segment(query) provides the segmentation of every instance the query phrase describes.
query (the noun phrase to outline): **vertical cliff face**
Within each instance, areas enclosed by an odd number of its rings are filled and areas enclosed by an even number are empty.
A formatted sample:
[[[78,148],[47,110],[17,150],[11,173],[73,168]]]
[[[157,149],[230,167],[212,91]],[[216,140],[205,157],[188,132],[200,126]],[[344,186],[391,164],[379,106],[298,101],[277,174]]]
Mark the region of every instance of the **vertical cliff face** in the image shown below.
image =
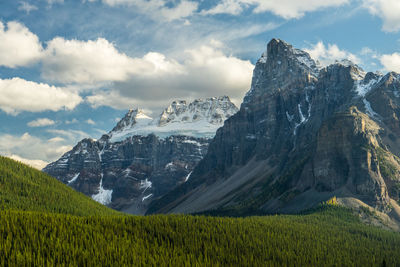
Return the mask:
[[[149,212],[215,212],[225,214],[249,214],[254,213],[297,212],[311,207],[334,196],[341,198],[354,198],[382,211],[389,213],[396,209],[399,198],[398,158],[399,152],[398,133],[398,104],[399,90],[398,75],[393,73],[383,76],[377,73],[366,73],[356,65],[348,61],[337,62],[325,68],[319,68],[306,52],[294,48],[283,41],[274,39],[269,42],[265,52],[258,61],[254,70],[252,85],[244,100],[238,113],[228,119],[211,142],[207,153],[194,170],[189,181],[167,194],[159,201],[152,203]]]
[[[190,180],[191,172],[197,164],[206,154],[211,137],[215,135],[216,129],[223,125],[225,119],[235,113],[237,109],[228,97],[216,97],[203,100],[199,99],[187,104],[186,101],[175,101],[163,111],[159,117],[153,119],[138,109],[130,110],[109,133],[104,135],[99,140],[85,139],[80,142],[70,151],[66,153],[58,160],[48,165],[44,170],[46,172],[79,191],[91,197],[102,204],[107,205],[115,209],[137,214],[142,214],[146,212],[149,203],[168,192],[177,186]]]

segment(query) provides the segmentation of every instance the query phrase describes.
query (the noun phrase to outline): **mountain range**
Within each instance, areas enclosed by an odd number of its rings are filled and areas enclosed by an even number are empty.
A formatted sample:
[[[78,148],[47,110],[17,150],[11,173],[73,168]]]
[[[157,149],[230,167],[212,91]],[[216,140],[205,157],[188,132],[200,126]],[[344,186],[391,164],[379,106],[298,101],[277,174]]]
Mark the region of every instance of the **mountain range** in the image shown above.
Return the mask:
[[[108,134],[104,134],[99,140],[87,139],[82,140],[70,151],[66,153],[58,160],[45,167],[44,171],[77,190],[91,197],[95,200],[103,204],[122,211],[135,214],[144,214],[152,200],[157,198],[168,192],[180,184],[187,182],[195,166],[206,154],[209,142],[217,130],[227,118],[238,111],[237,107],[230,101],[229,97],[224,96],[205,99],[197,99],[190,103],[183,100],[173,102],[156,118],[152,118],[139,109],[130,110]]]
[[[191,179],[151,204],[148,213],[197,213],[201,212],[234,215],[266,213],[296,213],[311,208],[321,202],[333,198],[344,206],[371,208],[394,221],[400,222],[400,158],[400,123],[400,75],[392,72],[385,75],[378,72],[365,72],[358,66],[349,61],[341,61],[322,68],[305,52],[295,48],[281,40],[273,39],[268,43],[267,50],[258,61],[254,70],[251,88],[245,97],[239,111],[225,122],[211,142],[207,153],[192,172]]]
[[[157,119],[152,119],[139,110],[130,110],[113,130],[97,141],[85,139],[55,162],[47,166],[44,170],[74,188],[111,207],[133,213],[206,213],[238,216],[251,214],[296,213],[312,208],[322,202],[334,199],[339,204],[350,207],[371,209],[391,224],[400,223],[400,123],[400,75],[393,72],[384,75],[378,72],[365,72],[351,61],[345,60],[323,67],[313,60],[308,53],[293,47],[282,40],[272,39],[256,64],[253,74],[251,87],[244,98],[239,110],[225,97],[197,100],[189,104],[184,101],[174,101]]]

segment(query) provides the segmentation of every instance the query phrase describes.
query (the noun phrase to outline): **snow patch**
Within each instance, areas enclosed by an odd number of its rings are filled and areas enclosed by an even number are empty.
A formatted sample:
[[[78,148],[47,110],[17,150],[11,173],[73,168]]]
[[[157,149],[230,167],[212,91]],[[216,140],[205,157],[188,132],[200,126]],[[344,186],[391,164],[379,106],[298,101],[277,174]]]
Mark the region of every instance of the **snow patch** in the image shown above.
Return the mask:
[[[167,164],[166,163],[165,169],[171,168],[175,165],[173,164],[175,163],[171,162]]]
[[[107,190],[103,188],[102,183],[103,178],[103,174],[101,174],[101,178],[99,186],[98,193],[93,195],[92,194],[92,199],[104,205],[107,205],[111,203],[113,190]]]
[[[254,140],[257,139],[256,135],[252,134],[247,134],[246,137],[246,139],[250,140]]]
[[[317,77],[319,73],[319,68],[318,68],[316,63],[309,55],[309,54],[301,50],[297,49],[293,49],[293,53],[296,57],[297,60],[302,64],[308,68],[313,76]]]
[[[286,111],[286,115],[289,122],[291,122],[293,120],[294,116],[295,115],[291,115],[287,112],[289,111]]]
[[[238,110],[236,106],[232,103],[228,97],[216,97],[203,100],[198,99],[187,105],[185,101],[175,101],[160,114],[159,118],[153,119],[141,112],[137,111],[130,111],[117,125],[109,134],[110,138],[110,142],[120,142],[131,136],[137,135],[140,136],[146,136],[150,134],[154,134],[162,138],[168,137],[172,135],[184,135],[189,136],[210,138],[214,137],[217,129],[221,127],[226,119],[235,114]]]
[[[262,55],[258,61],[259,62],[265,64],[267,61],[267,51],[265,51]]]
[[[367,114],[372,117],[377,117],[378,115],[372,108],[370,104],[370,102],[365,99],[363,99],[364,104],[366,109]]]
[[[152,182],[150,181],[146,178],[145,180],[141,180],[140,183],[139,189],[140,187],[140,189],[144,189],[143,192],[143,193],[148,189],[152,187]]]
[[[307,117],[305,117],[302,111],[301,105],[299,102],[298,107],[298,111],[300,119],[300,121],[299,123],[295,123],[294,131],[293,134],[296,135],[297,129],[299,126],[307,122],[311,116],[311,103],[310,103],[308,95],[306,93],[306,101],[308,104],[308,112]],[[288,113],[287,114],[288,116]]]
[[[80,174],[81,173],[78,173],[74,175],[72,179],[68,181],[68,184],[71,184],[77,180]]]
[[[379,80],[380,79],[371,79],[368,83],[364,83],[363,80],[361,80],[355,81],[355,90],[359,96],[364,97],[371,89]]]
[[[304,121],[305,122],[306,119],[303,114],[301,108],[301,104],[298,104],[298,108],[300,119],[300,123],[301,125]]]
[[[192,170],[185,178],[184,182],[187,182],[190,177],[192,173]]]
[[[197,146],[202,146],[202,144],[194,140],[184,140],[183,143],[187,143],[196,145]]]
[[[104,153],[105,145],[104,143],[102,150],[98,152],[98,155],[100,163],[102,162],[102,156]]]
[[[150,195],[147,195],[142,198],[142,202],[143,202],[147,199],[153,196],[153,194],[148,194]]]

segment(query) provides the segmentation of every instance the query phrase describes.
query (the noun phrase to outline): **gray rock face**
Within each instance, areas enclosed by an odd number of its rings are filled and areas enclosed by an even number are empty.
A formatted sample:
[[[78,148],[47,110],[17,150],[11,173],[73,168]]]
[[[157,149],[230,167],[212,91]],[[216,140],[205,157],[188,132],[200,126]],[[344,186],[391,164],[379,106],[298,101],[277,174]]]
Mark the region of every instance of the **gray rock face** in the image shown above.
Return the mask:
[[[399,114],[399,75],[391,72],[385,76],[375,73],[366,73],[358,66],[348,61],[337,62],[325,68],[319,68],[306,52],[294,48],[283,41],[274,39],[267,45],[267,50],[258,61],[254,70],[252,85],[244,100],[238,113],[228,119],[211,142],[207,153],[194,170],[190,180],[151,204],[149,212],[177,213],[210,212],[233,215],[284,212],[297,212],[314,206],[335,196],[339,198],[356,198],[370,206],[388,213],[398,209],[400,186]]]
[[[98,201],[115,209],[136,214],[143,214],[150,203],[179,185],[188,181],[192,171],[196,165],[206,154],[210,139],[206,137],[215,128],[223,124],[222,118],[231,116],[237,109],[228,97],[221,97],[204,100],[196,100],[188,105],[182,105],[182,112],[176,109],[167,108],[168,116],[174,118],[160,126],[159,122],[165,117],[165,110],[158,118],[154,120],[146,115],[140,110],[130,110],[114,129],[97,141],[90,139],[85,139],[81,141],[70,151],[66,153],[58,160],[46,166],[43,170],[66,184]],[[200,125],[195,123],[200,121],[200,124],[207,129],[197,129],[199,133],[208,133],[204,136],[174,135],[181,128],[185,130],[191,122],[179,120],[183,114],[197,114],[200,118],[194,122],[195,127]],[[155,134],[135,135],[137,129],[153,130]],[[165,131],[165,127],[169,127],[174,130],[172,135]],[[116,135],[118,135],[118,140],[112,140]],[[162,133],[159,137],[159,127]]]

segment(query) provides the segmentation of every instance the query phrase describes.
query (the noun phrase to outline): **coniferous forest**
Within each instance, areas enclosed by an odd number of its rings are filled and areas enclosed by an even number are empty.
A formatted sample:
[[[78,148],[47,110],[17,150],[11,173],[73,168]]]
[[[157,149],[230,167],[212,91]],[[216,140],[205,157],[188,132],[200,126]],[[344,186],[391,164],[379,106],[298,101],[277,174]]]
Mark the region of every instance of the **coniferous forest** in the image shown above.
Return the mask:
[[[164,266],[323,266],[400,266],[400,234],[398,233],[363,224],[351,210],[327,204],[301,215],[279,215],[238,218],[180,215],[130,216],[116,212],[95,202],[83,195],[74,191],[51,177],[24,165],[5,158],[0,158],[0,262],[2,266]]]

